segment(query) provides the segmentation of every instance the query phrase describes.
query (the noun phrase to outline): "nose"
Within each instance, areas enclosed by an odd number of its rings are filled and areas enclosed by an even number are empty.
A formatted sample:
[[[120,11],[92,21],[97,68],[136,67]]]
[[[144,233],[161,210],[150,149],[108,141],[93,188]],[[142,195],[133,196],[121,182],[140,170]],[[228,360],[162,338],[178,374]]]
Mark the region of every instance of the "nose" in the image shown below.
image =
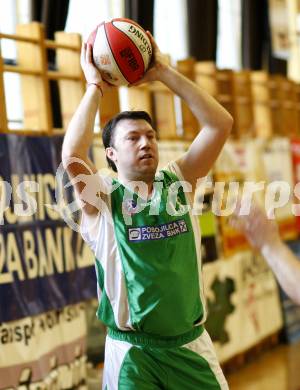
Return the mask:
[[[141,149],[149,149],[150,147],[150,142],[147,136],[142,136],[140,139],[140,145]]]

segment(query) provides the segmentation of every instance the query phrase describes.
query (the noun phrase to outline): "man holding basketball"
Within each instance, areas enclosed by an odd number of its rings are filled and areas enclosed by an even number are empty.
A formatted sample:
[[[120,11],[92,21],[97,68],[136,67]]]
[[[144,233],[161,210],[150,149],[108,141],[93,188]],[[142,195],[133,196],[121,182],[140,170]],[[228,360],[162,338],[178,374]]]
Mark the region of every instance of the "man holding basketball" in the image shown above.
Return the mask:
[[[108,87],[93,64],[91,46],[83,45],[81,63],[89,86],[66,132],[62,154],[63,162],[70,177],[75,179],[80,175],[92,175],[94,182],[87,197],[82,199],[80,194],[88,192],[84,183],[74,180],[74,187],[82,208],[82,235],[95,254],[98,285],[101,294],[97,316],[109,327],[106,342],[103,389],[149,390],[160,389],[228,389],[227,384],[216,358],[211,340],[203,326],[206,318],[201,270],[200,242],[201,238],[197,220],[187,208],[193,204],[192,194],[198,178],[206,176],[221,150],[230,132],[233,122],[229,113],[209,95],[168,65],[149,32],[154,54],[152,65],[140,82],[161,81],[176,94],[186,101],[202,127],[201,131],[183,156],[157,173],[158,155],[156,135],[150,116],[142,111],[120,113],[103,128],[103,140],[109,165],[118,173],[118,180],[100,176],[87,156],[92,142],[95,117],[102,96]]]

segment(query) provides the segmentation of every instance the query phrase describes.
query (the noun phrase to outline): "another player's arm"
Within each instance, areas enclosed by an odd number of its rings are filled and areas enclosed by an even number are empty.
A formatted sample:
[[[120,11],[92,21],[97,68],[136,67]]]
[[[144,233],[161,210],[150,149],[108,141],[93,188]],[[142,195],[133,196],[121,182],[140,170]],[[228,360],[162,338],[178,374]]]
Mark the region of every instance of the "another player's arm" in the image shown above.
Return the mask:
[[[147,32],[152,44],[154,55],[152,65],[143,78],[137,84],[147,81],[160,80],[176,94],[186,101],[191,110],[201,125],[202,129],[191,145],[186,154],[180,158],[177,162],[185,179],[195,187],[198,178],[206,176],[214,163],[230,133],[233,123],[233,119],[229,113],[211,96],[198,86],[168,65],[165,57],[160,51],[151,34]]]
[[[276,242],[268,242],[261,248],[261,252],[269,265],[273,271],[280,285],[290,298],[300,305],[300,265],[299,261],[287,246],[285,243],[280,240]]]
[[[231,217],[230,222],[233,227],[243,232],[249,241],[253,248],[259,250],[273,271],[279,283],[288,296],[300,305],[300,262],[287,246],[281,239],[279,233],[277,225],[275,221],[267,219],[265,212],[257,205],[253,203],[251,206],[250,213],[246,215],[239,216],[240,205],[238,201],[238,205],[234,215]]]
[[[104,83],[99,72],[93,64],[92,57],[92,49],[90,45],[83,44],[81,54],[81,65],[87,81],[87,83],[95,83],[101,87],[99,88],[95,85],[90,85],[87,89],[75,113],[70,122],[65,135],[62,150],[62,161],[71,179],[76,177],[81,174],[86,175],[95,174],[95,181],[97,176],[97,170],[91,161],[88,156],[90,147],[92,145],[94,133],[94,124],[97,111],[104,87]],[[89,215],[96,215],[98,211],[94,205],[80,202],[83,211]],[[80,200],[80,195],[85,185],[83,182],[77,182],[74,186],[76,195]],[[83,162],[71,162],[75,158]]]

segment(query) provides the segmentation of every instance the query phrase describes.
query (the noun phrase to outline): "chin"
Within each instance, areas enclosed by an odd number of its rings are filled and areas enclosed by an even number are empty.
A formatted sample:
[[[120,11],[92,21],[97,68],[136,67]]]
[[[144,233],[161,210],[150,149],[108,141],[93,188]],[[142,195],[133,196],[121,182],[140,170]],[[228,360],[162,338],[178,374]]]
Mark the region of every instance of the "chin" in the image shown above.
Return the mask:
[[[147,166],[141,167],[142,170],[145,170],[151,172],[156,172],[158,164],[157,162],[154,162],[152,163]]]
[[[149,178],[150,177],[154,177],[156,173],[157,166],[155,165],[156,166],[152,165],[154,166],[142,167],[138,170],[139,174],[139,176],[143,179],[145,177]]]
[[[156,172],[156,168],[154,167],[146,167],[140,170],[141,174],[145,174],[149,175],[153,174],[154,176]]]

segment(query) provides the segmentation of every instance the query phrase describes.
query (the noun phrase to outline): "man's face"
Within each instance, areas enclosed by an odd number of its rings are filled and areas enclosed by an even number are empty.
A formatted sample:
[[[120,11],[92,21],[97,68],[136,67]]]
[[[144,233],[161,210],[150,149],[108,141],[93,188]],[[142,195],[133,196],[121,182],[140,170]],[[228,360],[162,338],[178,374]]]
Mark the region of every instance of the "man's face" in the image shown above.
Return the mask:
[[[158,165],[158,151],[156,135],[155,131],[148,122],[142,119],[122,119],[116,126],[114,134],[113,147],[107,149],[107,154],[115,163],[118,170],[118,174],[129,180],[146,180],[154,176]]]

